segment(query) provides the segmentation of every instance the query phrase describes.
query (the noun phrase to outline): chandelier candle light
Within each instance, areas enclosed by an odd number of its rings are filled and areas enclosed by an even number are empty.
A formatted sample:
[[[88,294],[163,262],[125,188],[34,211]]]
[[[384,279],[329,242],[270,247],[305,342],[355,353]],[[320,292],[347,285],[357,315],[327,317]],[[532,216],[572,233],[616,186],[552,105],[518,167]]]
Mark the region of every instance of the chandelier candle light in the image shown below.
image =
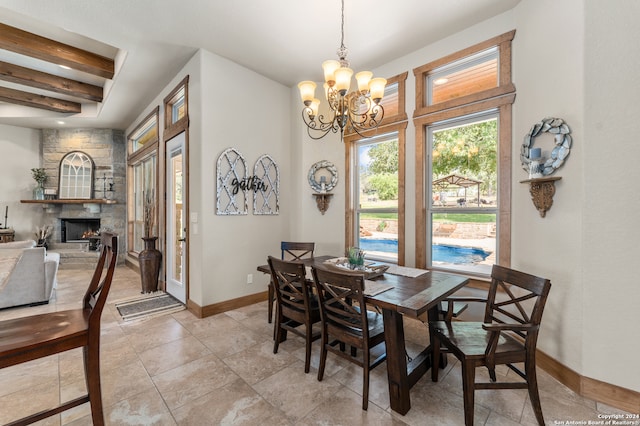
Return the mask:
[[[310,137],[317,140],[325,136],[329,131],[340,132],[342,139],[345,128],[349,131],[353,131],[364,137],[361,132],[377,128],[384,116],[384,110],[380,102],[383,97],[386,83],[386,78],[373,78],[372,72],[368,71],[359,72],[355,76],[358,87],[356,91],[349,92],[353,72],[346,58],[348,51],[344,44],[344,0],[342,0],[341,27],[341,44],[337,52],[339,60],[328,60],[322,63],[325,78],[324,89],[329,108],[329,114],[327,118],[323,115],[318,115],[320,100],[315,97],[316,82],[310,81],[301,81],[298,86],[302,100],[305,106],[302,111],[302,116]]]

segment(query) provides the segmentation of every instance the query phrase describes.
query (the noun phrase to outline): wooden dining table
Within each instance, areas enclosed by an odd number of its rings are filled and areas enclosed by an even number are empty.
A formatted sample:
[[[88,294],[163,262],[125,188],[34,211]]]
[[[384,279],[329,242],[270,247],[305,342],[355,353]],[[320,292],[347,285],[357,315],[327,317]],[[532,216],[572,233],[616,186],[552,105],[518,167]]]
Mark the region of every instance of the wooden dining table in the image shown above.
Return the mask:
[[[452,274],[430,271],[426,271],[421,275],[416,277],[392,274],[388,272],[371,280],[392,286],[392,288],[376,295],[366,297],[366,302],[382,311],[384,324],[390,406],[395,411],[403,415],[411,409],[410,388],[431,368],[431,344],[410,360],[407,359],[403,321],[403,315],[416,319],[426,313],[428,321],[437,320],[440,314],[439,306],[441,301],[467,284],[469,278]],[[325,261],[336,256],[319,256],[304,260],[305,265],[326,269]],[[257,270],[266,273],[270,273],[268,265],[260,265]]]

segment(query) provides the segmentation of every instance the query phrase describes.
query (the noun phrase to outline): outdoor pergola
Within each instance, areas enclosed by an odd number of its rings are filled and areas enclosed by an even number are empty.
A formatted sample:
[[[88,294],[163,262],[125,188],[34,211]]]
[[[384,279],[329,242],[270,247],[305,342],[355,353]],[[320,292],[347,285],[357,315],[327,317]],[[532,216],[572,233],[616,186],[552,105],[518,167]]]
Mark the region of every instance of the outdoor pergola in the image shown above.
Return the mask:
[[[480,181],[465,177],[454,174],[452,174],[433,181],[432,186],[434,192],[439,192],[447,190],[451,186],[456,186],[464,188],[464,196],[466,202],[467,194],[467,187],[477,186],[477,203],[480,207],[480,185],[483,181]]]

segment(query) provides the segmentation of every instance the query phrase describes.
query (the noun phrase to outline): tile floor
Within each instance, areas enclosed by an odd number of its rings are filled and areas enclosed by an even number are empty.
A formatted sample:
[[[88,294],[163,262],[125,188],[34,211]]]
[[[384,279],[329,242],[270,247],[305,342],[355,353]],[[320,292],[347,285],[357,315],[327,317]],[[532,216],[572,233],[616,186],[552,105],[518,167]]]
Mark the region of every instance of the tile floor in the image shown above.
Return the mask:
[[[462,425],[463,421],[460,369],[453,356],[437,384],[426,375],[411,390],[412,408],[407,415],[401,416],[389,409],[385,363],[372,371],[369,410],[361,410],[362,369],[329,355],[324,381],[318,382],[316,377],[319,354],[318,342],[314,342],[311,373],[304,374],[304,341],[294,336],[281,345],[278,354],[272,354],[272,326],[266,322],[267,307],[265,302],[199,320],[186,310],[145,321],[123,323],[118,315],[112,301],[139,294],[139,278],[136,272],[122,266],[117,269],[111,293],[102,317],[102,386],[107,424],[114,425],[359,425]],[[29,363],[0,370],[0,424],[79,396],[85,390],[80,349]],[[620,413],[617,409],[580,397],[542,371],[539,376],[543,410],[548,425],[567,420],[598,421],[598,413]],[[476,391],[476,425],[536,425],[526,390]],[[60,310],[79,305],[92,271],[59,270],[57,297],[49,305],[0,311],[0,320],[50,310]],[[42,425],[91,425],[88,403],[36,424]],[[415,353],[427,340],[426,326],[418,321],[407,320],[405,324],[409,353]],[[514,374],[505,369],[498,374]]]

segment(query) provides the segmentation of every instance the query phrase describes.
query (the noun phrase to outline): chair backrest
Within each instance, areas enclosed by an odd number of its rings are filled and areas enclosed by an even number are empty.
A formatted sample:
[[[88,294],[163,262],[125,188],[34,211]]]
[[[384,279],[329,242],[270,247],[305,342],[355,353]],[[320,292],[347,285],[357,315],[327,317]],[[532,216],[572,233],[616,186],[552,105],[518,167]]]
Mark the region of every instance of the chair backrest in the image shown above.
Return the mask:
[[[111,285],[117,261],[118,239],[116,234],[105,232],[101,232],[101,253],[92,278],[83,300],[83,308],[88,312],[89,318],[89,329],[93,332],[99,332],[101,314],[107,298]]]
[[[281,241],[281,260],[300,260],[304,258],[313,258],[314,254],[315,244],[314,242],[295,242]]]
[[[268,255],[268,261],[272,276],[276,297],[284,315],[286,316],[292,313],[302,313],[309,312],[310,308],[310,300],[311,288],[307,282],[306,275],[305,265],[298,261],[291,261],[281,260]]]
[[[536,343],[543,312],[551,286],[550,280],[546,279],[497,265],[493,265],[492,278],[486,306],[484,323],[513,324],[527,324],[535,326],[533,330],[527,333],[517,331],[516,333],[526,340],[525,345],[535,348]],[[503,291],[498,292],[499,288]]]
[[[366,348],[369,335],[367,312],[364,297],[364,276],[360,274],[352,274],[329,271],[312,267],[312,272],[318,296],[322,321],[327,326],[329,333],[337,331],[346,331],[350,334],[362,336],[363,342]]]

